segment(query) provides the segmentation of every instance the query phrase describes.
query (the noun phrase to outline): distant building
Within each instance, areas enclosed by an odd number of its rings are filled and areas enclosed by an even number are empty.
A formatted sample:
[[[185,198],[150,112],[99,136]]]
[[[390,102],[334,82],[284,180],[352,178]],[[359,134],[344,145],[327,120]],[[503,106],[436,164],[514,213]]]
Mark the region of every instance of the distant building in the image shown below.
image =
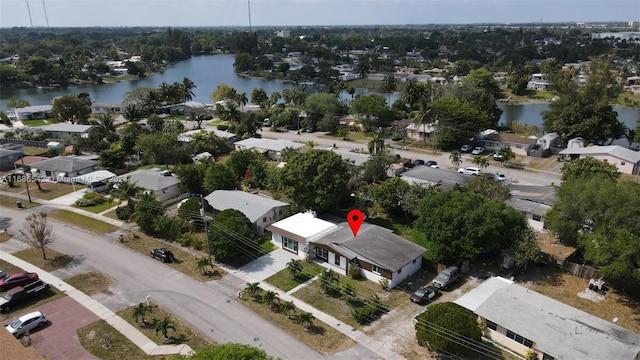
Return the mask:
[[[277,37],[286,38],[290,37],[291,35],[290,31],[288,30],[277,30],[275,33]]]
[[[14,111],[16,120],[20,121],[24,120],[43,119],[48,119],[49,115],[52,110],[52,105],[38,105],[36,106],[29,106],[21,108],[15,108]]]
[[[121,103],[92,103],[91,108],[92,114],[103,114],[109,112],[115,114],[121,114],[123,110],[123,104]]]
[[[88,136],[88,132],[93,128],[93,125],[83,125],[67,123],[58,123],[40,127],[39,129],[47,133],[49,138],[69,138],[75,135],[82,137]]]
[[[600,146],[578,147],[568,148],[561,151],[560,155],[562,159],[567,160],[575,159],[583,157],[589,157],[615,165],[620,172],[628,174],[638,174],[640,171],[640,152],[632,150],[616,145],[611,145],[609,146]]]

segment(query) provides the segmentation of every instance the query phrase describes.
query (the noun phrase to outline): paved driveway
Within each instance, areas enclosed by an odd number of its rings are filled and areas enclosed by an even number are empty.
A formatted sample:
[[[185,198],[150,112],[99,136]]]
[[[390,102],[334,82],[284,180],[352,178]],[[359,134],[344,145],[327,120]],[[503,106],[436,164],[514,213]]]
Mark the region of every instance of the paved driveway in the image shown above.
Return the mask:
[[[286,268],[286,264],[292,259],[300,259],[299,257],[292,253],[283,249],[279,248],[241,267],[240,270],[257,279],[262,281],[283,269]]]
[[[85,350],[80,344],[77,333],[78,329],[99,320],[98,317],[72,298],[68,297],[62,298],[42,305],[37,310],[43,312],[49,321],[48,326],[36,332],[31,335],[32,344],[43,356],[49,360],[66,360],[70,359],[79,360],[91,360],[98,359]]]

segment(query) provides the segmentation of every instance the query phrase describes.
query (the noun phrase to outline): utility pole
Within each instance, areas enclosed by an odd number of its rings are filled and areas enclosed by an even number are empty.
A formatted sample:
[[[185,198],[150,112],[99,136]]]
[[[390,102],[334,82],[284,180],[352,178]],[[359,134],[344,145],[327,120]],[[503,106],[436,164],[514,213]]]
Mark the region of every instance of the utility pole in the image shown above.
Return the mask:
[[[209,239],[208,224],[205,217],[205,213],[204,200],[203,195],[200,195],[201,205],[200,214],[204,223],[204,226],[206,237],[207,250],[209,262],[211,262],[211,255]]]
[[[30,179],[27,178],[26,167],[24,163],[24,153],[23,156],[21,159],[22,166],[24,177],[23,175],[23,179],[25,183],[29,201],[29,203],[32,203],[29,186]]]

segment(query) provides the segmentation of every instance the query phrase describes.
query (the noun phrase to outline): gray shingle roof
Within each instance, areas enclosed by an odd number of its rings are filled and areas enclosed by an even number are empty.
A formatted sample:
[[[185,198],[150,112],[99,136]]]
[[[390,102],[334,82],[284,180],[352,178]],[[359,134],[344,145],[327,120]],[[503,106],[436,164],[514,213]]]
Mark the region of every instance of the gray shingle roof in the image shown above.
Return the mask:
[[[160,171],[150,170],[139,170],[123,175],[128,178],[130,182],[136,182],[137,186],[138,186],[151,191],[159,191],[170,187],[175,185],[179,183],[179,180],[174,176],[164,176]]]
[[[609,146],[600,146],[578,147],[568,148],[561,151],[560,150],[560,154],[565,155],[590,155],[607,154],[621,159],[627,161],[631,162],[636,163],[640,162],[640,152],[631,150],[617,145],[611,145]]]
[[[448,189],[453,188],[455,184],[466,185],[469,180],[469,176],[458,173],[425,166],[417,166],[401,174],[400,177],[410,183],[427,183],[431,185],[440,184],[443,188]]]
[[[47,159],[32,163],[30,166],[34,169],[48,171],[59,171],[69,173],[78,171],[95,166],[99,163],[94,160],[89,160],[79,159],[75,157],[71,156],[58,156],[56,157]]]
[[[347,222],[339,224],[340,228],[318,239],[312,241],[312,243],[323,244],[329,246],[337,252],[348,258],[358,257],[370,261],[384,269],[394,272],[425,253],[426,249],[395,234],[391,230],[375,225],[367,223],[363,223],[355,238]]]
[[[51,132],[61,132],[80,133],[84,133],[90,130],[94,125],[82,125],[67,123],[58,123],[56,124],[52,124],[40,127],[39,127],[42,131]]]
[[[234,209],[241,212],[253,223],[262,217],[274,208],[286,206],[290,204],[238,190],[217,190],[204,197],[215,210],[220,211],[228,209]]]

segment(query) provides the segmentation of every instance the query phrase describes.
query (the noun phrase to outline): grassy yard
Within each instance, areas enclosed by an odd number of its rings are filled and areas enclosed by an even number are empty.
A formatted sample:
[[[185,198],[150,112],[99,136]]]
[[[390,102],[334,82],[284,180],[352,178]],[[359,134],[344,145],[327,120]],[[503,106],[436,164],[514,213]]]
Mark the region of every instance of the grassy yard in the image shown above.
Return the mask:
[[[113,283],[113,279],[98,271],[93,271],[85,273],[76,275],[64,280],[65,282],[79,290],[90,296],[96,294],[106,291]]]
[[[35,119],[31,120],[22,120],[22,123],[26,126],[34,127],[41,126],[49,125],[51,123],[46,120],[40,119]]]
[[[209,267],[204,274],[198,270],[196,264],[198,259],[194,255],[171,243],[161,240],[139,233],[132,233],[126,235],[122,244],[147,256],[149,256],[151,249],[162,247],[170,249],[173,253],[176,260],[174,263],[166,263],[166,266],[169,266],[176,270],[181,272],[188,276],[200,281],[207,281],[219,279],[226,274],[226,271],[216,266]]]
[[[69,264],[73,259],[72,257],[58,252],[52,249],[45,247],[45,251],[47,259],[43,259],[41,248],[30,247],[12,254],[15,256],[48,272],[62,268]]]
[[[313,325],[308,331],[304,331],[302,325],[296,323],[296,315],[302,312],[296,308],[291,314],[291,318],[280,311],[278,306],[271,310],[266,304],[262,303],[260,294],[254,299],[245,294],[244,299],[237,301],[247,307],[266,320],[282,329],[324,355],[330,355],[347,349],[355,345],[354,341],[335,329],[318,320],[313,320]]]
[[[94,213],[98,214],[109,209],[113,208],[117,206],[117,201],[113,201],[109,202],[108,199],[104,203],[93,206],[85,207],[79,207],[75,205],[73,205],[74,207]],[[117,219],[117,217],[114,218]]]
[[[316,282],[297,291],[293,295],[297,297],[316,308],[348,324],[357,329],[361,329],[365,326],[360,324],[352,317],[352,307],[345,300],[341,299],[338,290],[331,291],[327,294],[323,294],[316,280]],[[354,288],[357,299],[365,300],[373,294],[377,294],[387,307],[390,310],[406,300],[406,292],[398,290],[383,291],[380,284],[364,279],[358,280],[354,280],[341,275],[339,277],[339,283],[333,285],[338,289],[344,286],[344,284],[349,284]]]
[[[347,86],[351,86],[355,88],[363,88],[382,91],[383,83],[384,82],[379,80],[363,79],[357,79],[346,82]]]
[[[268,283],[286,292],[307,281],[320,273],[323,269],[321,266],[315,263],[305,261],[301,261],[303,268],[302,273],[295,278],[292,277],[288,269],[284,269],[273,275],[265,280]]]
[[[43,155],[48,153],[46,148],[41,148],[35,147],[23,146],[23,151],[26,156],[45,156]]]
[[[390,220],[382,217],[378,217],[374,219],[368,219],[368,221],[374,224],[393,230],[395,234],[396,234],[421,246],[426,247],[426,238],[425,234],[413,228],[412,224],[402,220],[403,219],[395,219],[395,221]]]
[[[43,297],[33,299],[20,304],[9,311],[4,313],[0,313],[0,321],[3,322],[8,319],[11,319],[29,312],[31,310],[35,310],[43,304],[60,298],[66,295],[51,286],[48,292],[44,293]],[[25,270],[3,260],[0,260],[0,269],[4,270],[9,274],[23,271]]]
[[[133,310],[137,305],[131,306],[118,312],[117,315],[132,325],[154,342],[159,345],[186,344],[195,349],[203,348],[213,343],[186,323],[158,305],[151,303],[151,312],[147,313],[145,317],[146,322],[143,324],[134,320],[132,316]],[[174,324],[176,331],[168,330],[169,340],[164,340],[162,332],[155,332],[156,323],[168,317]]]
[[[29,201],[16,198],[10,196],[0,195],[0,206],[15,208],[17,208],[16,202],[18,202],[18,201],[22,202],[22,207],[25,208],[30,208],[39,205],[39,204],[35,202],[29,203]],[[3,188],[4,191],[8,191],[6,190]]]
[[[0,243],[6,242],[7,241],[13,237],[13,234],[9,233],[5,231],[1,232],[0,233]]]
[[[112,210],[107,212],[102,215],[103,216],[111,218],[116,220],[123,221],[117,217],[115,209]]]
[[[533,277],[530,288],[545,295],[598,317],[607,321],[612,321],[613,318],[619,318],[617,324],[635,332],[640,334],[640,302],[633,299],[612,289],[608,291],[605,300],[601,302],[594,302],[577,296],[578,293],[587,289],[589,280],[581,278],[547,267],[545,268],[535,268],[526,275],[526,278]]]
[[[49,182],[40,182],[40,186],[42,190],[39,189],[36,183],[29,183],[29,190],[32,198],[38,198],[46,200],[51,200],[78,190],[86,188],[86,185],[75,184],[75,186],[70,184]],[[28,195],[26,187],[23,183],[16,183],[16,186],[10,187],[6,185],[1,188],[2,190],[24,195]]]
[[[74,212],[66,210],[56,210],[48,215],[49,218],[75,226],[87,231],[97,234],[103,234],[112,232],[118,229],[118,227]]]
[[[108,324],[103,319],[82,328],[77,331],[79,341],[86,350],[98,358],[104,360],[113,360],[130,359],[149,360],[158,359],[158,357],[146,355],[143,351],[118,331]],[[107,348],[105,344],[111,345]]]

